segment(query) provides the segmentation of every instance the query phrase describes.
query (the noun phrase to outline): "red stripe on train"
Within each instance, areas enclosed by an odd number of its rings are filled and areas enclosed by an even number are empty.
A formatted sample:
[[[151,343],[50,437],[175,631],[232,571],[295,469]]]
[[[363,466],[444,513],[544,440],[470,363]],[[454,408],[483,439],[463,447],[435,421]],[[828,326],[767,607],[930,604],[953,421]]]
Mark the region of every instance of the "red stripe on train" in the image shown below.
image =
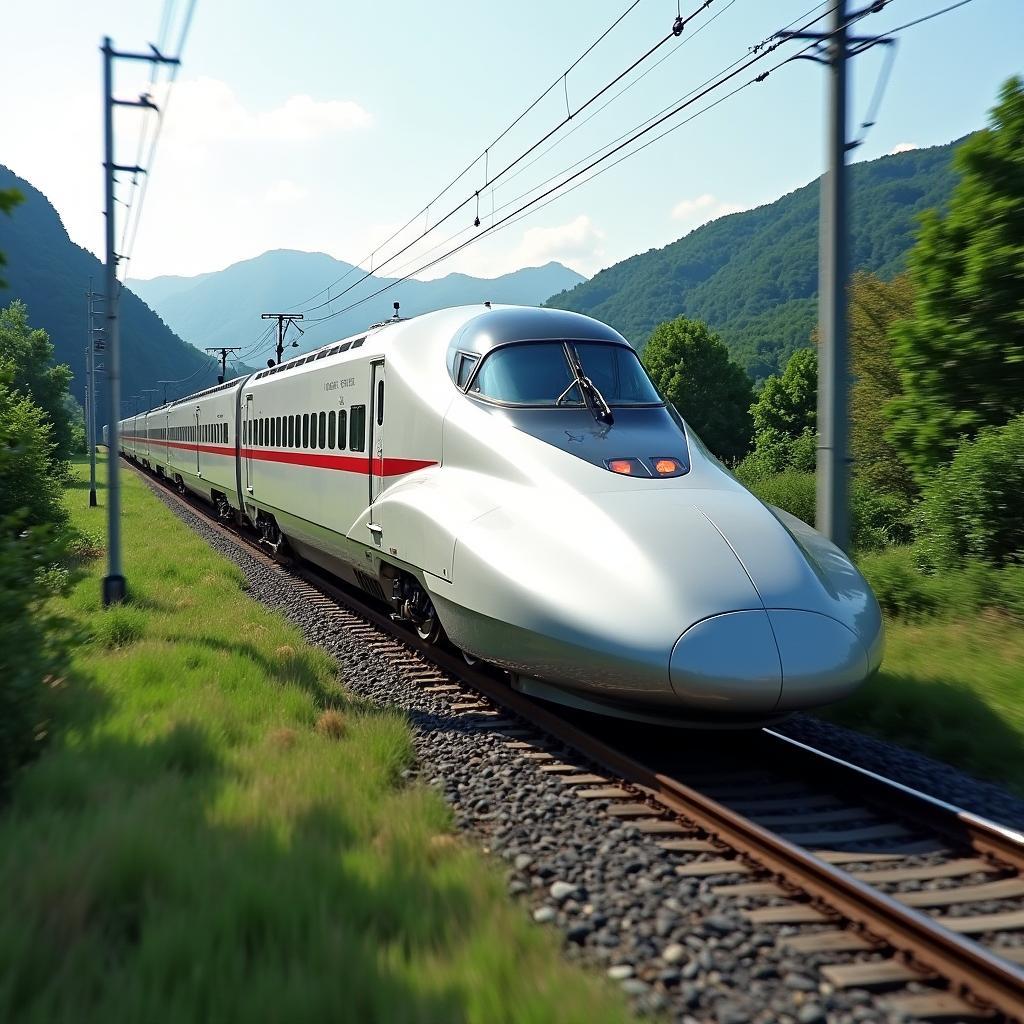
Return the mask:
[[[370,456],[336,455],[254,448],[241,448],[241,456],[255,460],[291,465],[299,465],[336,471],[356,473],[370,475]],[[122,440],[129,440],[148,445],[152,448],[166,447],[193,452],[197,451],[234,458],[235,450],[229,447],[153,439],[131,435],[122,435]],[[437,465],[435,461],[384,457],[374,460],[374,472],[384,476],[394,476],[403,475]]]

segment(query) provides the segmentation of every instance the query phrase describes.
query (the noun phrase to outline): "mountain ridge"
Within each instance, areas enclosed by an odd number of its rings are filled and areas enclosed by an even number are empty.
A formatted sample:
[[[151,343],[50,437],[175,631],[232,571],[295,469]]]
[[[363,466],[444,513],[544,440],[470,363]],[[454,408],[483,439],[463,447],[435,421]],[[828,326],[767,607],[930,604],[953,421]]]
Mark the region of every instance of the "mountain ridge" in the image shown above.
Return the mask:
[[[640,349],[656,325],[681,314],[706,321],[724,339],[734,357],[757,379],[780,371],[793,350],[807,345],[817,320],[819,178],[759,207],[723,216],[699,227],[666,246],[629,257],[569,290],[551,297],[546,304],[591,315],[611,324]],[[957,179],[949,161],[961,139],[945,144],[877,158],[850,166],[851,267],[888,278],[902,270],[916,234],[918,217],[924,210],[945,204]]]
[[[172,276],[130,281],[131,287],[153,305],[178,333],[196,346],[242,345],[254,361],[273,346],[269,340],[257,353],[255,343],[266,327],[259,314],[266,312],[300,311],[304,307],[315,315],[299,325],[305,334],[289,334],[289,341],[298,339],[301,352],[356,332],[391,315],[393,301],[400,301],[402,314],[408,316],[450,306],[486,300],[536,306],[555,293],[586,278],[554,260],[539,267],[526,267],[495,278],[477,278],[458,272],[427,281],[411,279],[395,284],[387,293],[347,311],[348,306],[391,284],[396,279],[371,276],[364,281],[355,276],[359,269],[326,253],[276,248],[218,270],[188,278]],[[328,285],[340,294],[333,303],[327,303]],[[313,311],[308,307],[319,304],[321,309]],[[330,318],[317,319],[337,310]]]

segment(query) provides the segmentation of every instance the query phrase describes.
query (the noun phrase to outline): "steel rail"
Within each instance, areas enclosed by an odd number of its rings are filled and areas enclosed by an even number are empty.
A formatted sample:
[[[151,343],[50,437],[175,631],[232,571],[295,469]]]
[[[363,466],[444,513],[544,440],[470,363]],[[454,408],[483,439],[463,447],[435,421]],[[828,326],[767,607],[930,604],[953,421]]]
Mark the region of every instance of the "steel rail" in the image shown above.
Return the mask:
[[[267,564],[291,572],[484,696],[633,785],[673,813],[687,819],[754,864],[800,890],[823,909],[852,923],[865,937],[890,946],[911,964],[946,980],[954,994],[981,1010],[995,1010],[1007,1019],[1024,1024],[1024,970],[968,938],[945,929],[926,914],[909,907],[675,778],[654,770],[475,667],[467,666],[460,656],[428,644],[308,562],[287,563],[268,555],[256,541],[225,525],[204,507],[166,487],[162,491]],[[802,756],[815,757],[815,768],[854,773],[866,783],[886,787],[894,799],[916,804],[916,817],[926,805],[930,824],[948,833],[954,822],[969,830],[993,856],[1017,866],[1024,862],[1024,837],[1006,828],[767,729],[773,739],[783,740]],[[126,460],[147,482],[170,484]],[[946,815],[945,825],[937,818]]]

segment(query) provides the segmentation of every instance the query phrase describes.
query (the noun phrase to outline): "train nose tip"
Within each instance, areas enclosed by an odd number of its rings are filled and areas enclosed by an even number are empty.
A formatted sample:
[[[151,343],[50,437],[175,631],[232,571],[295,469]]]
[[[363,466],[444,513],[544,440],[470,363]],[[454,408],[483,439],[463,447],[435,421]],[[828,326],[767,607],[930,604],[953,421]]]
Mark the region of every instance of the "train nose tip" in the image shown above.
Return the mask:
[[[786,712],[836,701],[852,693],[871,672],[867,652],[859,638],[841,622],[819,613],[793,609],[739,610],[712,616],[693,625],[677,640],[670,657],[670,680],[675,695],[688,706],[713,711],[749,714]]]
[[[779,702],[782,692],[782,664],[768,614],[763,610],[743,610],[718,614],[696,623],[684,632],[674,646],[670,657],[670,679],[675,695],[689,706],[713,711],[753,713],[771,712]]]

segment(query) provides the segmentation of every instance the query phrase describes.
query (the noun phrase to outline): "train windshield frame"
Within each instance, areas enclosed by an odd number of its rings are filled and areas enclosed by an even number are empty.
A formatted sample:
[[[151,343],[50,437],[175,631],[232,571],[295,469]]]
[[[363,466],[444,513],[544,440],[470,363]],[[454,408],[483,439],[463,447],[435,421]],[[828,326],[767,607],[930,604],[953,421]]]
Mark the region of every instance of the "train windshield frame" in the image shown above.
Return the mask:
[[[573,372],[570,354],[575,355],[585,375],[593,381],[611,408],[650,408],[664,406],[664,402],[633,349],[629,345],[595,340],[548,339],[512,342],[495,348],[484,356],[476,368],[465,389],[467,396],[494,404],[521,408],[578,409],[586,408],[586,402]]]

